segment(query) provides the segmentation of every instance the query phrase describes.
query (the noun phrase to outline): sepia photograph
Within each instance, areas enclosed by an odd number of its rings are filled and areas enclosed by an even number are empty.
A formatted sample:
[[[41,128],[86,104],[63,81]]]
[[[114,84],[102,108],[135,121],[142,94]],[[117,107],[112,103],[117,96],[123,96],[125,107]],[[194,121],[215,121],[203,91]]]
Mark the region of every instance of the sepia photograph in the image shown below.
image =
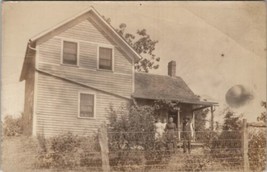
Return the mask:
[[[266,42],[266,5],[264,1],[168,1],[133,1],[129,2],[115,1],[97,1],[13,2],[2,2],[2,47],[1,70],[1,162],[0,170],[4,172],[123,172],[190,171],[212,172],[216,171],[233,172],[259,172],[266,171]]]

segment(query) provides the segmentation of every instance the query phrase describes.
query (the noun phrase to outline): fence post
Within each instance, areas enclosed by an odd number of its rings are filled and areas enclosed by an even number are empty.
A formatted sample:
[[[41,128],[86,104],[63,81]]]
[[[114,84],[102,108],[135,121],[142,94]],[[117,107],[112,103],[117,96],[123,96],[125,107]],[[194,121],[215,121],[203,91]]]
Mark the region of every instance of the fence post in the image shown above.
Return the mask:
[[[249,171],[249,166],[248,151],[248,139],[247,124],[247,119],[243,119],[242,132],[242,152],[243,160],[244,170],[245,172]]]
[[[108,140],[107,129],[105,125],[102,125],[99,129],[99,140],[101,151],[102,166],[103,172],[108,172],[110,171],[109,158],[108,152],[109,154],[108,145]]]
[[[214,111],[215,111],[213,107],[214,106],[209,107],[211,108],[211,113],[210,126],[211,131],[215,130],[214,129]]]

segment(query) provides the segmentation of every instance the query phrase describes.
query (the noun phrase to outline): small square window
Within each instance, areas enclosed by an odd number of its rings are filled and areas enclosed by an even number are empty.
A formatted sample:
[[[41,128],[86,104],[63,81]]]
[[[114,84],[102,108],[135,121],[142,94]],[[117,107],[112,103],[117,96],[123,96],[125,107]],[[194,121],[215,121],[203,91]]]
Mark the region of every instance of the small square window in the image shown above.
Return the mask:
[[[99,69],[112,70],[112,62],[113,64],[112,59],[113,61],[112,56],[112,48],[99,47]]]
[[[63,42],[63,64],[76,65],[77,65],[77,56],[78,46],[76,42],[64,41]]]
[[[81,93],[80,94],[80,98],[79,117],[84,117],[93,118],[94,116],[94,104],[95,96],[93,94]]]

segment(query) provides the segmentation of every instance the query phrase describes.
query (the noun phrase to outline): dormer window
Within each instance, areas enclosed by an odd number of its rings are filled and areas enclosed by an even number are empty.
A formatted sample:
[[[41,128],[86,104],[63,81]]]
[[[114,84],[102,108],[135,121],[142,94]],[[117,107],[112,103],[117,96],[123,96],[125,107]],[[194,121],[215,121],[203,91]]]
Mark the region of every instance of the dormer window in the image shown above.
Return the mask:
[[[98,54],[99,58],[98,69],[111,70],[113,70],[113,48],[105,47],[99,47],[98,52],[99,50]]]
[[[62,60],[62,64],[73,65],[78,65],[78,43],[76,42],[67,41],[63,41],[63,45]]]

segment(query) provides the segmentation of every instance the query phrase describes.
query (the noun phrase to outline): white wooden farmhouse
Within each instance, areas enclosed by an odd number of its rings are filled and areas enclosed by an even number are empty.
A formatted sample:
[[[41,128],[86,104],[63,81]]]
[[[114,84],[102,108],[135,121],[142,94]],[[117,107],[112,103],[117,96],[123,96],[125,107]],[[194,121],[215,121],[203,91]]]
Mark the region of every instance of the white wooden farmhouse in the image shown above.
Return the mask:
[[[24,62],[20,78],[20,81],[25,81],[25,101],[23,121],[24,121],[24,134],[29,135],[43,134],[46,136],[52,136],[64,131],[70,131],[77,134],[90,134],[97,130],[102,123],[107,120],[107,110],[111,104],[116,107],[126,104],[133,99],[142,103],[162,99],[174,100],[181,102],[181,110],[171,114],[166,112],[167,115],[175,116],[175,121],[179,128],[181,124],[181,118],[186,115],[192,115],[195,110],[211,107],[217,103],[200,101],[198,97],[194,94],[186,84],[181,77],[176,76],[176,64],[173,60],[168,65],[169,74],[168,76],[139,73],[135,72],[134,67],[135,62],[142,58],[133,49],[101,16],[92,6],[85,11],[30,39],[27,46]]]

